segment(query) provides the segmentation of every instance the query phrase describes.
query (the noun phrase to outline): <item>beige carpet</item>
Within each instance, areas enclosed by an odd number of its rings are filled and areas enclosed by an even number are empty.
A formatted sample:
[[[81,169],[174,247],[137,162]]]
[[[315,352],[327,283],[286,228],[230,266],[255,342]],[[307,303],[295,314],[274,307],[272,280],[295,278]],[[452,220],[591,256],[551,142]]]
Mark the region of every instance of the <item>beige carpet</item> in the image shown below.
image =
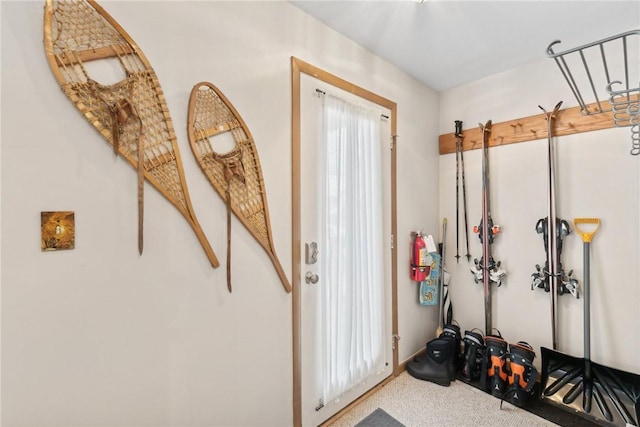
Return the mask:
[[[554,426],[558,425],[505,402],[500,410],[500,400],[460,381],[455,381],[446,387],[413,378],[405,371],[395,379],[333,423],[330,427],[352,427],[376,409],[381,408],[407,427],[442,426],[488,426],[515,427]]]

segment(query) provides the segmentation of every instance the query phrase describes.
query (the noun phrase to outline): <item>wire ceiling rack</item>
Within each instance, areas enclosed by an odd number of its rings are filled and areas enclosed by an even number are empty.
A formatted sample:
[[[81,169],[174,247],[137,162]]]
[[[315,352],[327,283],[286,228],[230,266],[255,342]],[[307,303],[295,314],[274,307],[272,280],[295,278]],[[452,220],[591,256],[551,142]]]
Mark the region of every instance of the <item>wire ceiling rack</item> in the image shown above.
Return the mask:
[[[588,115],[612,112],[614,127],[631,127],[632,155],[640,155],[640,29],[626,32],[560,52],[555,52],[553,48],[561,42],[557,39],[547,47],[547,56],[554,59],[571,90],[581,110],[581,114]]]

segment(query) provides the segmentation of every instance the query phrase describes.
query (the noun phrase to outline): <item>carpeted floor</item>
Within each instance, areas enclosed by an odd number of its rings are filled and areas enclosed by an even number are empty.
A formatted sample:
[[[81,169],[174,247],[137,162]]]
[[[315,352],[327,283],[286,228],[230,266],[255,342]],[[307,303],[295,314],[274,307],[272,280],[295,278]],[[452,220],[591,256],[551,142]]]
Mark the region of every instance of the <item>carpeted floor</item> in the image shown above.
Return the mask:
[[[353,427],[379,407],[406,427],[443,426],[492,426],[526,427],[567,425],[563,420],[560,425],[505,402],[500,410],[500,400],[474,387],[459,380],[452,382],[450,386],[446,387],[413,378],[407,372],[403,373],[333,423],[331,427]],[[575,425],[584,425],[585,420],[581,420],[582,424]]]

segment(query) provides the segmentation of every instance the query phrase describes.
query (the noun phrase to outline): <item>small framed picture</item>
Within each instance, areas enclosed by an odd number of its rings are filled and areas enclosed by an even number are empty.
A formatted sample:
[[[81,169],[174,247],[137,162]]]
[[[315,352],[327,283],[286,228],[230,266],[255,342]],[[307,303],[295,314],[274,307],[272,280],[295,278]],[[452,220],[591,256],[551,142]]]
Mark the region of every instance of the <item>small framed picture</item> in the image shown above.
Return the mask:
[[[73,249],[75,244],[75,216],[73,211],[55,211],[53,212],[41,212],[41,247],[43,251],[49,251]]]

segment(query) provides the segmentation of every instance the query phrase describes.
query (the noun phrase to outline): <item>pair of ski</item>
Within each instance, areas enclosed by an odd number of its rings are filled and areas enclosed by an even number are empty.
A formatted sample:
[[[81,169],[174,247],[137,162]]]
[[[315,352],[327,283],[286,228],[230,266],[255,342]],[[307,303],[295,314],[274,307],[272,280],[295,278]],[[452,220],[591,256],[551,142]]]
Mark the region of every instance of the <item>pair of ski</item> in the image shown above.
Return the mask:
[[[491,284],[501,285],[503,279],[506,274],[505,270],[501,268],[501,263],[495,261],[491,253],[491,245],[493,244],[494,238],[500,231],[500,227],[494,224],[491,213],[490,204],[489,168],[488,151],[488,143],[491,132],[492,124],[491,119],[484,124],[479,124],[482,136],[482,217],[479,225],[474,227],[474,232],[478,233],[482,246],[482,255],[480,259],[474,259],[475,269],[470,270],[474,276],[474,282],[483,284],[485,315],[485,330],[488,335],[492,329],[491,288]]]
[[[531,289],[540,288],[551,293],[551,307],[552,339],[553,349],[557,349],[557,296],[569,293],[578,298],[577,280],[572,278],[572,271],[565,273],[560,259],[562,250],[562,242],[564,237],[571,233],[571,229],[567,221],[557,217],[556,210],[555,150],[552,131],[554,122],[562,104],[561,100],[550,113],[540,106],[539,107],[544,113],[547,121],[548,149],[548,216],[537,221],[535,229],[538,233],[543,235],[546,255],[545,266],[536,265],[536,272],[532,274],[532,280]]]

